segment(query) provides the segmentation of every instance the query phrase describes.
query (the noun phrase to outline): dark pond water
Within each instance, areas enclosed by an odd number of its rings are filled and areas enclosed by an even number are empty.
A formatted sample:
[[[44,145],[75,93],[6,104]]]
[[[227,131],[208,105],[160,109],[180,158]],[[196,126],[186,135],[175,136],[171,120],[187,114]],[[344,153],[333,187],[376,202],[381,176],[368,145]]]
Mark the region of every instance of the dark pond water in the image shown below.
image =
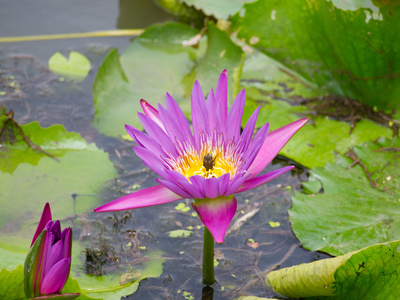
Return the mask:
[[[100,248],[107,252],[107,264],[98,269],[87,263],[86,268],[93,273],[111,273],[116,268],[129,268],[125,258],[129,255],[120,251],[124,242],[136,243],[140,252],[139,245],[145,245],[147,250],[164,252],[163,274],[159,277],[143,280],[137,292],[126,298],[131,299],[231,299],[247,294],[265,297],[274,295],[264,288],[262,277],[263,272],[323,258],[324,254],[304,250],[292,232],[287,213],[291,205],[290,198],[294,189],[301,190],[301,181],[307,179],[306,170],[298,166],[292,172],[254,190],[237,195],[238,213],[233,223],[242,215],[258,211],[236,230],[228,233],[225,244],[215,246],[219,264],[215,270],[217,282],[212,289],[204,289],[201,280],[201,261],[203,230],[200,220],[192,215],[193,210],[186,212],[175,209],[177,203],[125,212],[98,214],[91,213],[87,221],[88,227],[77,226],[73,228],[74,236],[88,241],[88,250]],[[117,180],[109,182],[101,196],[105,203],[119,197],[135,184],[143,188],[155,185],[155,174],[146,169],[131,149],[133,143],[103,136],[90,125],[94,114],[92,88],[94,79],[99,66],[111,48],[118,48],[121,52],[129,43],[129,36],[108,38],[94,38],[0,44],[0,90],[4,90],[6,77],[12,75],[20,82],[20,91],[0,96],[0,103],[15,111],[15,120],[22,124],[37,120],[43,128],[55,124],[63,124],[68,131],[78,132],[89,142],[93,142],[108,153],[120,175]],[[119,28],[143,28],[153,23],[172,19],[150,1],[102,1],[92,0],[80,1],[27,0],[3,2],[0,12],[0,37],[109,30]],[[92,69],[87,78],[81,83],[61,81],[49,72],[46,66],[50,56],[57,51],[67,54],[72,49],[87,55],[92,64]],[[189,227],[193,232],[190,237],[180,238],[169,237],[168,232]],[[265,171],[270,171],[287,165],[291,162],[277,157]],[[120,256],[122,266],[113,262],[112,255]],[[140,257],[136,251],[134,257],[140,262]],[[190,200],[180,201],[190,206]],[[84,267],[85,256],[82,252],[82,262]],[[74,195],[75,201],[79,201],[79,195]]]

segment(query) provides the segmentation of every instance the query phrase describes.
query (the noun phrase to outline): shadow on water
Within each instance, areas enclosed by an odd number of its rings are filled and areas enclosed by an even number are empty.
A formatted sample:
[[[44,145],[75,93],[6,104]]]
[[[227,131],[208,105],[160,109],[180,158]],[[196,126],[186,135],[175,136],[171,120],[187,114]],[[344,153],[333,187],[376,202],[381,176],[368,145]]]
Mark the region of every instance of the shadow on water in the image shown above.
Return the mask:
[[[238,213],[233,222],[241,216],[250,216],[243,224],[232,225],[224,244],[216,245],[216,283],[211,287],[204,287],[201,281],[202,225],[199,219],[192,215],[193,210],[181,211],[176,209],[176,203],[126,212],[90,214],[87,223],[91,225],[91,233],[81,226],[73,227],[74,236],[87,241],[90,245],[82,256],[87,272],[97,274],[110,273],[118,267],[116,261],[132,262],[142,260],[141,245],[146,245],[146,249],[161,250],[164,254],[163,274],[159,277],[142,280],[138,291],[124,299],[233,299],[240,295],[273,296],[264,286],[263,274],[279,268],[316,260],[328,255],[304,250],[292,232],[286,211],[290,208],[292,191],[301,188],[301,182],[307,178],[302,167],[296,167],[292,172],[256,189],[237,195]],[[78,132],[89,142],[93,142],[108,153],[120,175],[118,180],[111,181],[101,198],[106,202],[119,197],[124,193],[131,191],[133,184],[145,188],[154,185],[156,176],[142,165],[141,160],[135,156],[131,148],[133,143],[101,135],[90,125],[94,114],[92,90],[93,82],[98,68],[112,46],[122,49],[129,44],[129,37],[114,38],[82,39],[4,44],[0,44],[0,90],[7,90],[6,94],[0,96],[0,103],[15,111],[15,118],[21,125],[37,120],[44,128],[53,124],[63,124],[68,131]],[[40,0],[33,2],[26,0],[4,3],[0,12],[0,36],[10,36],[103,30],[118,28],[135,28],[148,26],[152,23],[172,19],[150,1],[136,1],[120,0],[118,17],[118,5],[111,2],[85,1],[66,1],[55,3],[51,0]],[[81,52],[89,58],[93,68],[83,83],[61,81],[45,67],[48,58],[56,51],[66,52],[71,49]],[[192,232],[190,237],[173,238],[168,235],[170,231],[189,228]],[[288,161],[277,158],[265,171],[269,171],[288,165]],[[9,89],[7,79],[12,75],[19,84],[19,89]],[[126,243],[131,243],[130,253],[120,251]],[[82,195],[73,194],[71,199],[78,202]],[[44,6],[49,19],[43,20]],[[184,205],[190,207],[190,200],[183,200]],[[27,27],[25,20],[33,20]],[[97,248],[104,252],[92,252]]]

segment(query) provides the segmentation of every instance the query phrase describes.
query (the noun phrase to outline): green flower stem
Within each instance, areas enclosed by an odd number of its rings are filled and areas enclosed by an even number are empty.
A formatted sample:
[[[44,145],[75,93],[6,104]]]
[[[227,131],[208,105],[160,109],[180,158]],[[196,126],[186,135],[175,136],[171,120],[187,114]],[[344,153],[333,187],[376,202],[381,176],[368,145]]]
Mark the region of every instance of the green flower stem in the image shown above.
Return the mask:
[[[204,230],[203,252],[203,283],[207,285],[211,285],[216,282],[214,275],[214,239],[209,230],[205,227]]]

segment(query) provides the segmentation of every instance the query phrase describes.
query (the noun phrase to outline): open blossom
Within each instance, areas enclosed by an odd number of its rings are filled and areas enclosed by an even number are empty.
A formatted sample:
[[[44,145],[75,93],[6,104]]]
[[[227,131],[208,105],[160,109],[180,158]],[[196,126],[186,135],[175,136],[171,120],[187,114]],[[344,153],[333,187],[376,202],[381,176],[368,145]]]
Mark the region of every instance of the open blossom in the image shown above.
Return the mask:
[[[51,211],[49,203],[46,203],[40,220],[32,241],[30,251],[26,257],[24,269],[25,285],[25,293],[26,297],[31,298],[37,297],[41,299],[60,296],[60,293],[68,278],[70,270],[72,238],[71,228],[69,227],[61,231],[60,220],[52,221]],[[78,294],[63,294],[64,299],[72,299],[80,295]]]
[[[206,101],[199,83],[195,82],[191,95],[192,123],[192,131],[188,121],[174,99],[167,92],[165,109],[160,103],[157,110],[144,100],[140,100],[144,113],[138,113],[139,118],[147,134],[127,124],[125,129],[138,145],[133,147],[136,154],[142,159],[144,164],[162,177],[156,179],[159,185],[130,194],[95,209],[96,212],[123,210],[163,204],[184,198],[194,199],[192,205],[203,223],[210,231],[216,242],[222,243],[229,225],[236,211],[237,203],[234,194],[255,188],[294,168],[290,166],[257,176],[272,160],[297,130],[306,123],[308,119],[301,119],[269,133],[269,124],[262,126],[252,139],[260,106],[253,113],[241,133],[241,124],[245,101],[245,89],[238,94],[228,113],[227,90],[227,73],[225,69],[221,74],[215,90],[211,89]]]

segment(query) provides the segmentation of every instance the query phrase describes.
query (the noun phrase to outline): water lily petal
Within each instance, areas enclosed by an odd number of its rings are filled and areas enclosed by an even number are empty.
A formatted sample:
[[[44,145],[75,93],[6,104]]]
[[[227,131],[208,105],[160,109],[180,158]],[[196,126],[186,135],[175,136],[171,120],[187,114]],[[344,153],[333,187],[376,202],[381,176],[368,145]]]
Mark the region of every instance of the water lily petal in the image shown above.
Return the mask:
[[[221,117],[217,117],[216,123],[217,125],[217,133],[221,133],[224,136],[226,136],[226,124]],[[224,109],[222,104],[221,102],[217,102],[216,113],[217,116],[221,116],[222,114],[223,109]],[[225,139],[225,145],[229,142],[228,139]]]
[[[209,127],[210,131],[216,130],[218,133],[217,120],[216,109],[216,105],[217,105],[214,93],[213,88],[211,88],[207,98],[206,106],[207,108],[209,120]]]
[[[139,146],[134,146],[133,149],[136,155],[144,161],[142,162],[152,170],[162,177],[165,177],[165,167],[163,163],[160,159],[160,158],[156,156],[153,152],[145,148],[143,148]]]
[[[165,131],[165,129],[160,117],[159,112],[145,100],[141,98],[140,103],[145,114],[146,115],[151,119],[161,128]]]
[[[51,247],[53,245],[54,239],[54,234],[47,229],[45,229],[44,242],[43,246],[41,249],[40,254],[36,256],[38,266],[35,273],[34,295],[37,296],[40,294],[42,283],[43,285],[43,279],[45,275],[45,270],[46,262],[50,253]],[[50,220],[48,224],[51,222]]]
[[[249,168],[248,171],[251,175],[250,178],[257,176],[272,160],[279,152],[292,136],[307,122],[308,118],[303,118],[273,131],[269,133],[264,142],[258,154]]]
[[[54,242],[58,241],[61,237],[61,225],[59,220],[54,221],[56,222],[49,222],[46,226],[45,228],[49,230],[53,235],[54,239]]]
[[[214,238],[215,242],[219,243],[223,243],[225,235],[230,223],[234,216],[237,208],[237,204],[236,200],[234,196],[228,197],[220,197],[213,199],[202,199],[192,203],[193,207],[198,214],[202,222],[208,229],[211,233]]]
[[[226,124],[227,118],[227,113],[228,93],[228,85],[227,70],[225,69],[221,74],[218,81],[215,94],[216,102],[221,105],[221,109],[219,113],[218,115],[217,113],[218,119],[220,119],[222,124]]]
[[[57,242],[51,247],[49,255],[46,261],[45,271],[45,275],[58,261],[60,261],[63,255],[63,242],[61,239]]]
[[[229,112],[227,119],[227,123],[226,127],[227,133],[227,139],[229,140],[233,139],[233,141],[238,141],[238,140],[240,136],[241,122],[244,109],[245,102],[246,96],[245,90],[244,89],[240,91],[240,92],[235,99]]]
[[[193,186],[197,189],[201,196],[201,198],[206,198],[206,195],[204,191],[204,180],[206,180],[206,179],[199,175],[193,175],[195,176],[191,176],[189,179]]]
[[[163,149],[169,153],[173,155],[177,155],[175,148],[168,135],[166,134],[165,129],[161,129],[154,121],[144,114],[138,113],[138,116],[143,127],[149,136],[151,137],[160,144]]]
[[[200,139],[201,133],[204,132],[209,133],[208,125],[209,126],[207,109],[206,108],[205,98],[200,85],[198,81],[196,80],[193,87],[191,94],[191,100],[192,122],[193,132],[197,147],[197,149],[201,149]]]
[[[256,123],[261,106],[259,106],[252,114],[248,120],[242,133],[241,138],[245,143],[244,149],[248,149],[249,145],[250,145],[251,139],[253,136],[254,131]]]
[[[146,189],[135,192],[103,205],[99,207],[94,210],[95,212],[118,211],[158,205],[163,204],[182,199],[182,197],[161,185],[157,185]]]
[[[225,195],[228,188],[229,187],[230,173],[226,173],[218,178],[219,188],[219,196]]]
[[[72,232],[70,227],[64,229],[61,235],[61,240],[63,241],[63,245],[64,245],[62,258],[70,257],[71,256],[72,244]]]
[[[159,105],[159,110],[160,116],[163,122],[168,135],[169,136],[172,143],[176,143],[176,140],[183,141],[188,140],[188,139],[185,133],[182,129],[176,122],[176,121],[172,115],[160,104]]]
[[[203,194],[199,191],[197,187],[192,184],[185,178],[186,179],[178,179],[176,180],[179,185],[182,186],[183,189],[191,195],[191,199],[203,198]]]
[[[218,196],[220,196],[219,191],[219,178],[209,178],[207,179],[203,177],[198,175],[195,175],[189,178],[189,179],[202,196],[202,198],[215,198]]]
[[[278,177],[288,171],[294,168],[294,166],[286,166],[288,167],[281,168],[262,175],[260,176],[249,179],[242,184],[237,190],[236,193],[238,193],[246,191],[257,187],[274,179]]]
[[[173,183],[169,181],[163,180],[158,178],[154,179],[160,184],[164,186],[173,192],[179,195],[183,198],[187,198],[191,199],[192,198],[190,194],[188,194],[184,189],[183,191],[182,187],[177,184]]]
[[[36,239],[40,234],[43,230],[49,221],[53,220],[52,219],[51,211],[49,203],[46,203],[43,210],[38,226],[32,240],[31,246],[31,248],[34,243]]]
[[[219,185],[218,178],[210,178],[204,180],[204,188],[205,196],[212,199],[217,197],[220,196],[219,193]]]
[[[132,126],[127,124],[126,123],[125,128],[127,132],[141,147],[146,148],[153,152],[156,156],[165,155],[165,154],[160,145],[160,144],[151,137],[135,128]]]
[[[190,140],[193,144],[194,141],[190,126],[188,121],[186,117],[177,103],[169,93],[166,93],[166,108],[175,119],[180,128],[180,130],[183,130],[183,135],[185,136],[186,140]]]
[[[46,248],[47,232],[45,228],[39,235],[36,239],[34,243],[31,247],[26,257],[24,265],[24,282],[26,298],[27,297],[31,298],[39,295],[39,288],[37,288],[38,279],[41,279],[40,272],[44,273],[43,272],[42,263],[45,259],[46,255],[45,252]],[[35,296],[35,291],[38,293]]]
[[[234,194],[241,185],[249,178],[250,174],[245,174],[245,172],[244,172],[240,174],[237,174],[233,180],[232,179],[227,190],[225,194],[226,194],[226,196]]]
[[[40,290],[40,295],[52,294],[61,292],[62,289],[66,282],[68,278],[71,259],[70,257],[68,258],[64,258],[54,265],[44,277]]]
[[[244,155],[245,165],[244,163],[243,170],[248,170],[249,168],[252,164],[260,151],[260,150],[264,143],[268,135],[269,125],[269,123],[267,123],[258,130],[248,149],[246,151]],[[249,170],[248,173],[250,172]]]

